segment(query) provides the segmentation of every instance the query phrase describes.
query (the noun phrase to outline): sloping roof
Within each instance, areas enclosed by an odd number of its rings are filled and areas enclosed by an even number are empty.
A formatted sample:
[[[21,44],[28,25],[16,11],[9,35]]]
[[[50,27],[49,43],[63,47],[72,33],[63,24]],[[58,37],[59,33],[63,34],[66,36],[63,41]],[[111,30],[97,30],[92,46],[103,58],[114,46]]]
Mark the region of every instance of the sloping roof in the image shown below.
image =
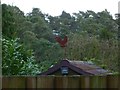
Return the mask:
[[[69,61],[71,65],[75,66],[82,69],[82,70],[92,74],[94,75],[103,74],[107,74],[108,72],[108,71],[99,67],[92,63],[84,61]]]
[[[62,67],[64,66],[67,67],[72,70],[81,75],[99,75],[104,74],[104,75],[108,73],[108,71],[101,68],[91,63],[83,61],[75,61],[67,60],[63,60],[59,63],[58,63],[52,67],[48,69],[48,71],[38,74],[41,75],[51,75]]]

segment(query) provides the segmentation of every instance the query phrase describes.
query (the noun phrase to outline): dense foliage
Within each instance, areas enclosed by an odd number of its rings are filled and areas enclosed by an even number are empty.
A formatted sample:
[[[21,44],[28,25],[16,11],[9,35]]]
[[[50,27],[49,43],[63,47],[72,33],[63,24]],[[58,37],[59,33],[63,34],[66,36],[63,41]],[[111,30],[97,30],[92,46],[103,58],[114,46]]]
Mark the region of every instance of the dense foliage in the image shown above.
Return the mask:
[[[18,39],[14,39],[8,40],[3,38],[2,40],[3,46],[2,45],[3,50],[2,53],[3,57],[2,66],[2,70],[4,75],[33,75],[38,73],[39,71],[38,66],[35,61],[34,59],[33,52],[31,50],[27,50],[27,52],[24,48],[23,45],[19,44]]]
[[[103,68],[117,72],[117,73],[119,66],[118,64],[118,21],[117,19],[113,19],[109,12],[106,10],[96,13],[93,11],[88,10],[87,12],[80,11],[78,13],[73,13],[73,15],[71,15],[70,14],[64,11],[62,12],[62,14],[58,16],[52,16],[41,12],[39,8],[33,8],[32,12],[30,12],[27,14],[26,15],[17,7],[15,6],[6,5],[6,4],[4,4],[2,5],[2,10],[3,10],[2,17],[3,17],[2,25],[4,38],[3,41],[5,41],[5,43],[3,43],[3,63],[5,63],[5,64],[10,61],[11,63],[9,63],[9,64],[13,65],[13,67],[9,66],[11,69],[6,68],[6,65],[3,64],[3,68],[7,70],[3,70],[3,74],[5,74],[6,75],[7,73],[16,75],[16,74],[26,74],[34,71],[35,73],[38,68],[40,71],[44,71],[47,70],[52,65],[64,58],[64,50],[59,46],[59,44],[55,41],[54,34],[57,34],[60,35],[62,38],[64,35],[67,35],[68,36],[68,43],[66,49],[67,53],[66,58],[72,60],[75,59],[75,60],[91,61],[99,66],[101,66]],[[20,49],[18,50],[17,48],[15,52],[16,54],[17,52],[22,53],[25,57],[29,57],[29,59],[33,59],[29,61],[29,60],[26,62],[27,59],[23,59],[24,57],[19,55],[17,57],[20,57],[16,59],[15,56],[11,56],[11,51],[9,51],[10,48],[15,48],[15,47],[13,47],[15,45],[15,43],[18,43],[16,40],[16,38],[20,38],[18,46],[20,45]],[[38,65],[38,67],[34,67],[35,65],[33,64],[31,68],[29,64],[36,61]],[[28,51],[32,49],[34,53],[34,55],[30,54],[30,56],[27,54],[27,51]],[[6,48],[6,40],[7,42],[12,43],[7,46],[9,48]],[[25,62],[24,65],[23,64],[20,64],[20,62],[22,62],[22,60],[26,60],[24,61]],[[19,64],[14,66],[14,64],[13,63],[19,63]],[[21,44],[24,49],[21,50]],[[29,70],[29,66],[33,71]],[[13,67],[18,67],[18,68],[14,69]],[[32,69],[32,67],[34,68],[36,68],[35,70]],[[19,68],[24,66],[24,68]],[[5,51],[7,49],[8,51]],[[32,58],[34,56],[34,59]],[[13,45],[11,46],[11,44]],[[17,60],[19,61],[17,62]],[[27,62],[29,63],[27,64]],[[21,66],[19,67],[19,65]],[[17,71],[19,71],[18,73]]]

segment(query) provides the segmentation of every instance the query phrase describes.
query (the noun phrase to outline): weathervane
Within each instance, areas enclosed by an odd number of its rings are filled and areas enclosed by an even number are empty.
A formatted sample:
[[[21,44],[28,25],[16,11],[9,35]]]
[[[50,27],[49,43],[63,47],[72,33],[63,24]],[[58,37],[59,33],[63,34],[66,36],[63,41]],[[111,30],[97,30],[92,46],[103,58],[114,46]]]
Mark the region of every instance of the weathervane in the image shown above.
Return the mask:
[[[60,35],[56,34],[55,35],[55,39],[60,45],[64,50],[64,58],[66,58],[66,49],[68,38],[65,34],[64,38],[61,38]]]

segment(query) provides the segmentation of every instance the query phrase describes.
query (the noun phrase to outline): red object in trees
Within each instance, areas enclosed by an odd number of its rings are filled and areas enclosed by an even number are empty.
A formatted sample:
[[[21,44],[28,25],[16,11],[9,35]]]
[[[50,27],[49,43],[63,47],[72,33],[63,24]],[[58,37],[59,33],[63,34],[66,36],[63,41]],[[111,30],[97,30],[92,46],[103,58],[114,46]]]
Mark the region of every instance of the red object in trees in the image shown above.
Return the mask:
[[[67,43],[68,39],[67,36],[63,37],[65,38],[63,39],[58,36],[55,37],[55,38],[58,43],[59,43],[61,47],[65,47]]]

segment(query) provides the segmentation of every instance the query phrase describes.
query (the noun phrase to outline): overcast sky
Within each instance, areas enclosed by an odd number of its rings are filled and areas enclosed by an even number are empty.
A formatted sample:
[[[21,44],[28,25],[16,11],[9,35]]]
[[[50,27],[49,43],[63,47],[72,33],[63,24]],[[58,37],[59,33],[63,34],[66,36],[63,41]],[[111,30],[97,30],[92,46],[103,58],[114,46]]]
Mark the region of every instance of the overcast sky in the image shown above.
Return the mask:
[[[106,9],[114,16],[114,14],[118,13],[118,3],[120,0],[2,0],[2,3],[4,3],[16,6],[20,8],[20,10],[25,11],[23,12],[28,13],[32,11],[32,8],[40,8],[40,9],[43,13],[47,13],[53,16],[57,16],[60,15],[63,10],[67,12],[67,13],[71,13],[71,14],[75,12],[77,13],[79,11],[84,11],[91,10],[97,12],[98,12],[102,11]]]

